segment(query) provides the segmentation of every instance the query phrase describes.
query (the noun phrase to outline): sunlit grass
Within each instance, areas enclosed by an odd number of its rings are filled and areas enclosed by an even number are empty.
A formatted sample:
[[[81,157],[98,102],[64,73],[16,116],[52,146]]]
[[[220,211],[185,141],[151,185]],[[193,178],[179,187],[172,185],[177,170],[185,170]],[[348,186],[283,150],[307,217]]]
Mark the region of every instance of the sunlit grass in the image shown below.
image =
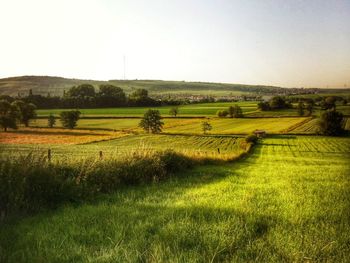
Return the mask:
[[[300,137],[276,137],[267,139],[256,147],[253,154],[245,159],[230,165],[200,167],[160,184],[125,188],[112,195],[102,197],[94,203],[77,206],[68,206],[56,211],[1,225],[0,230],[0,261],[23,262],[86,262],[90,261],[97,262],[347,262],[350,251],[349,244],[350,219],[349,214],[350,199],[349,166],[350,138]]]

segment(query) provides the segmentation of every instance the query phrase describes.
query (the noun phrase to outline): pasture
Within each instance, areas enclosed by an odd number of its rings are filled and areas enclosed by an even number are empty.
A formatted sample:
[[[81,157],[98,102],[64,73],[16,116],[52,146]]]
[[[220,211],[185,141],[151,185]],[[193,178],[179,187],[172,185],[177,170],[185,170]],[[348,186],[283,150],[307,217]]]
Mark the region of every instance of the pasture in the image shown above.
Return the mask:
[[[96,262],[347,262],[350,251],[349,244],[350,219],[348,215],[350,202],[349,166],[350,138],[340,138],[289,136],[276,136],[262,140],[256,147],[250,157],[228,165],[199,167],[159,184],[150,184],[124,188],[113,194],[101,197],[93,203],[77,205],[68,205],[57,210],[6,223],[0,224],[0,262],[87,262],[91,261]]]
[[[52,161],[66,161],[73,162],[85,158],[91,158],[95,159],[99,158],[99,152],[102,151],[104,158],[121,158],[133,152],[153,152],[159,150],[164,150],[171,149],[175,151],[189,156],[204,157],[209,157],[217,159],[229,159],[239,155],[243,152],[245,148],[241,146],[244,139],[236,136],[203,136],[149,135],[146,134],[136,135],[117,134],[114,139],[109,139],[104,141],[75,145],[65,145],[64,142],[58,144],[50,143],[50,140],[46,140],[46,143],[36,144],[23,140],[21,144],[10,141],[6,144],[0,144],[1,153],[0,157],[5,158],[9,156],[16,157],[31,154],[39,156],[46,156],[48,149],[52,149]],[[72,139],[66,144],[70,144],[73,141],[79,143],[80,138]]]
[[[223,102],[219,103],[203,103],[184,105],[179,106],[179,112],[178,116],[215,116],[218,110],[224,110],[233,105],[238,105],[242,108],[243,112],[255,111],[257,106],[256,102]],[[160,107],[132,107],[110,108],[81,109],[82,117],[89,116],[105,117],[118,116],[141,117],[149,108],[156,109],[164,116],[170,116],[169,111],[173,106],[162,106]],[[57,115],[62,111],[66,110],[68,109],[46,109],[44,110],[37,110],[38,116],[47,116],[51,113]]]
[[[269,133],[275,134],[276,133],[285,133],[290,127],[302,122],[308,118],[304,117],[258,118],[219,118],[214,117],[210,118],[190,118],[186,119],[176,118],[166,118],[162,120],[164,122],[163,133],[180,134],[203,134],[201,125],[203,121],[208,121],[212,126],[212,130],[208,133],[213,134],[248,134],[257,129],[261,129],[265,130]],[[142,132],[142,130],[138,126],[140,119],[132,118],[112,119],[103,118],[99,119],[79,119],[77,128],[82,129],[102,129],[119,131]],[[36,127],[47,127],[47,120],[43,119],[37,119],[31,123],[32,126]],[[61,126],[59,121],[57,121],[57,127]]]

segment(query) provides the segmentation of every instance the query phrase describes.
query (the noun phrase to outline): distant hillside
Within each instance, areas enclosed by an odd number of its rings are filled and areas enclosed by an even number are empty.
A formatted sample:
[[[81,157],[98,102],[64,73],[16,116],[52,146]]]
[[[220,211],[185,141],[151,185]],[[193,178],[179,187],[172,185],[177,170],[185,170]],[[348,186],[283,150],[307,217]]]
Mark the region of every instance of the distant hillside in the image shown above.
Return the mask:
[[[23,76],[19,77],[13,77],[0,79],[0,95],[6,95],[17,96],[19,93],[23,96],[28,95],[30,89],[32,89],[33,94],[38,94],[45,95],[49,94],[52,96],[62,96],[64,90],[68,90],[70,87],[84,83],[88,83],[93,85],[96,87],[101,84],[112,84],[123,88],[125,92],[129,93],[138,88],[144,88],[148,90],[150,94],[165,94],[180,93],[204,95],[206,94],[217,95],[227,95],[232,94],[236,95],[244,93],[264,93],[275,92],[281,88],[277,87],[253,85],[229,84],[215,83],[195,82],[173,81],[149,80],[120,80],[100,81],[92,80],[70,79],[60,77],[40,76]]]
[[[28,95],[30,88],[34,94],[57,96],[62,96],[64,91],[75,85],[86,83],[93,84],[96,88],[101,84],[111,84],[123,88],[126,93],[129,93],[136,89],[141,88],[147,89],[151,96],[159,95],[174,94],[201,95],[215,95],[219,96],[228,95],[241,95],[245,94],[260,95],[274,95],[278,94],[285,95],[311,93],[324,93],[349,92],[349,89],[345,90],[323,89],[290,89],[272,86],[254,85],[233,84],[198,82],[172,81],[152,80],[116,80],[102,81],[92,80],[70,79],[60,77],[42,76],[23,76],[19,77],[13,77],[0,79],[0,95],[6,95],[17,96],[19,93],[22,97]]]

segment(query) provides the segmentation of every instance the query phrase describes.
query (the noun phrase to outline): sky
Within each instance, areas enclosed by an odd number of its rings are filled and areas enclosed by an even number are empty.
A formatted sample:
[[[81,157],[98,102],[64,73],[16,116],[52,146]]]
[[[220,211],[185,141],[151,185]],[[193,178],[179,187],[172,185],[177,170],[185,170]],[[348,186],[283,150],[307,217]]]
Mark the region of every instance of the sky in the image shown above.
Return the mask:
[[[0,0],[0,78],[25,75],[44,75],[97,80],[123,79],[125,74],[125,79],[151,79],[197,81],[273,85],[285,87],[350,87],[350,0],[213,0],[37,0]]]

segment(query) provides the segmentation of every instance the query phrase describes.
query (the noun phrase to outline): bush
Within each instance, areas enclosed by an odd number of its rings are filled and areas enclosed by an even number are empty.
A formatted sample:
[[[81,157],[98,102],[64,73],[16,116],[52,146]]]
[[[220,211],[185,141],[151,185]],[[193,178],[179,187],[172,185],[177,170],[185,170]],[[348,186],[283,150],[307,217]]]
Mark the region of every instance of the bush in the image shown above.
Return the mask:
[[[328,135],[333,136],[341,135],[344,131],[342,126],[343,122],[343,114],[339,112],[335,111],[329,111],[325,112],[321,115],[321,119],[319,123],[320,133],[324,135]]]
[[[223,110],[218,110],[220,111],[216,111],[218,112],[216,113],[218,117],[221,117],[219,118],[223,117],[227,117],[229,113],[227,112],[229,111]]]
[[[10,159],[2,161],[0,168],[0,215],[12,212],[20,211],[27,212],[34,212],[44,208],[54,208],[62,203],[75,201],[90,198],[99,193],[108,193],[126,185],[133,185],[143,183],[159,181],[168,177],[178,171],[192,167],[195,161],[190,158],[169,150],[168,151],[143,154],[133,154],[124,159],[90,160],[74,164],[50,163],[45,157],[35,158],[31,155],[11,160]]]
[[[79,120],[81,112],[76,110],[71,110],[73,111],[64,111],[60,113],[61,122],[63,127],[65,128],[72,129],[77,126],[77,121]]]
[[[249,143],[253,143],[253,144],[257,143],[258,139],[258,137],[254,134],[249,134],[251,135],[247,135],[245,139],[246,142]]]

